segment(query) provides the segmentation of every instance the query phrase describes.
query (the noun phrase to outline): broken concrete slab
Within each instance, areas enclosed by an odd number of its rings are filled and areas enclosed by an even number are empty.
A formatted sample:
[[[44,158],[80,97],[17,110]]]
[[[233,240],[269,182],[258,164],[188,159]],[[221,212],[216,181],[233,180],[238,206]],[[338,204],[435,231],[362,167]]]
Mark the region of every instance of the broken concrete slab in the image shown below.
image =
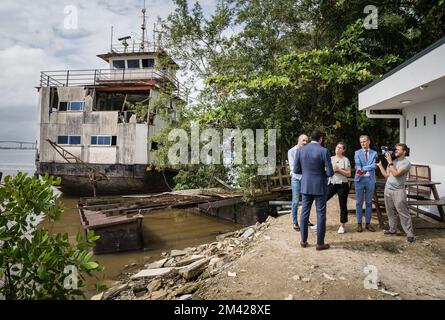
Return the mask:
[[[102,299],[107,300],[107,299],[111,299],[115,297],[125,290],[129,287],[127,283],[121,285],[113,287],[107,290],[104,294]]]
[[[194,262],[202,259],[206,257],[203,255],[193,255],[189,257],[187,257],[175,263],[175,266],[180,267],[188,265]]]
[[[151,300],[160,300],[166,297],[168,293],[168,292],[162,289],[161,290],[153,292],[150,297]]]
[[[207,266],[210,260],[211,259],[205,258],[200,260],[196,261],[189,265],[182,268],[179,272],[180,275],[187,280],[190,280],[195,278],[201,274]]]
[[[154,279],[154,280],[150,282],[147,286],[147,288],[149,292],[153,292],[159,290],[162,286],[163,284],[161,279]]]
[[[90,300],[102,300],[103,296],[104,296],[104,292],[102,292],[98,294],[91,297]]]
[[[252,228],[248,228],[242,235],[241,237],[246,238],[250,237],[254,232],[254,229]]]
[[[187,251],[181,250],[177,250],[173,249],[175,250],[171,250],[170,256],[172,257],[176,257],[186,255],[187,253]]]
[[[189,283],[175,290],[173,294],[175,296],[194,293],[199,288],[200,284],[198,283]]]
[[[132,276],[131,275],[131,279],[135,279],[147,277],[147,278],[159,276],[164,275],[170,272],[173,268],[159,268],[155,269],[148,269],[142,270],[136,274]]]
[[[148,264],[146,266],[147,269],[155,269],[162,268],[167,261],[169,259],[165,258],[160,260],[159,260],[155,262]]]

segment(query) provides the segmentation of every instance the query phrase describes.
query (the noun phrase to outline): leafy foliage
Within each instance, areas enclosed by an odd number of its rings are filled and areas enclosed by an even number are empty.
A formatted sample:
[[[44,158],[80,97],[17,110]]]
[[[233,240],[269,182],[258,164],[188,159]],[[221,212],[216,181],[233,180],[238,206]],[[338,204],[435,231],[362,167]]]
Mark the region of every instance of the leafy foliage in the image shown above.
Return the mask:
[[[309,133],[316,128],[325,131],[327,147],[332,148],[340,139],[348,144],[347,155],[351,158],[354,148],[358,146],[358,135],[368,133],[375,144],[398,141],[398,120],[378,120],[368,119],[363,112],[358,111],[358,90],[444,35],[445,6],[443,0],[431,1],[427,0],[387,1],[375,4],[378,9],[378,30],[365,30],[363,23],[364,16],[363,10],[370,1],[360,0],[348,1],[296,0],[219,0],[213,14],[205,16],[198,1],[190,8],[187,0],[175,0],[176,9],[164,23],[167,49],[184,69],[184,74],[189,77],[188,83],[202,83],[202,89],[181,121],[197,120],[218,129],[225,128],[277,129],[278,163],[284,163],[288,149],[295,144],[297,137],[304,132]],[[243,166],[247,176],[253,171]]]
[[[26,173],[18,173],[15,177],[5,176],[4,185],[0,187],[0,294],[7,299],[69,299],[84,295],[81,289],[85,285],[84,274],[91,275],[100,269],[99,265],[91,260],[93,254],[91,250],[94,243],[98,238],[93,232],[89,232],[84,241],[81,234],[77,235],[76,244],[71,244],[67,234],[52,234],[47,230],[38,226],[45,216],[51,221],[55,221],[59,219],[63,209],[58,202],[52,187],[58,185],[61,181],[47,176],[41,179],[34,177],[28,177]],[[74,267],[78,272],[79,278],[71,280],[70,276]],[[77,286],[73,284],[77,279]]]

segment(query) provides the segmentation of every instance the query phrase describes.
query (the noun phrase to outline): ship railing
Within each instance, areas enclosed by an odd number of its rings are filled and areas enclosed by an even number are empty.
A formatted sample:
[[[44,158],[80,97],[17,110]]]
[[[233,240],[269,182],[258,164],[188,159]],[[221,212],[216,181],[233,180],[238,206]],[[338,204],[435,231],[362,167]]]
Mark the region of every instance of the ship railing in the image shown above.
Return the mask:
[[[68,70],[42,71],[40,77],[40,87],[57,87],[62,86],[66,87],[77,86],[90,86],[109,85],[125,83],[142,83],[153,79],[155,84],[162,88],[170,85],[171,92],[186,101],[188,95],[188,91],[186,87],[178,81],[178,79],[167,70],[160,70],[153,68],[144,68],[142,69],[101,69],[79,70]]]
[[[151,42],[145,41],[143,50],[141,50],[141,43],[143,42],[132,42],[127,45],[129,46],[125,46],[121,44],[111,46],[111,52],[116,53],[129,53],[156,52],[159,48],[155,43]]]

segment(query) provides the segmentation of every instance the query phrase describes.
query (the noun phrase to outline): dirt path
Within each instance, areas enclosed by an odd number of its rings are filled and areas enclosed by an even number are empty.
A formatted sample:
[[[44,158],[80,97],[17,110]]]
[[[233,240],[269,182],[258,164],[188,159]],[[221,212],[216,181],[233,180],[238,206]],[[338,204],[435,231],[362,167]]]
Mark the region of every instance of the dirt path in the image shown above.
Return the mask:
[[[328,202],[326,242],[331,244],[331,249],[319,252],[315,250],[316,233],[310,229],[309,247],[304,249],[299,246],[300,234],[291,228],[291,215],[287,214],[272,220],[270,225],[252,244],[240,258],[230,264],[228,268],[213,278],[208,279],[207,283],[195,293],[194,299],[283,299],[287,298],[300,299],[445,299],[445,234],[444,224],[430,223],[418,218],[414,218],[416,242],[412,244],[408,243],[405,236],[385,237],[377,226],[377,220],[373,216],[373,222],[378,232],[372,233],[366,230],[362,234],[355,231],[355,216],[350,214],[345,235],[337,234],[339,215],[337,197]],[[395,296],[374,289],[364,289],[364,282],[366,275],[363,269],[367,267],[375,271],[371,276],[381,289],[399,294]],[[314,207],[311,214],[311,221],[317,221]],[[228,277],[228,271],[236,273],[236,277]],[[349,208],[353,208],[355,204],[350,198]]]

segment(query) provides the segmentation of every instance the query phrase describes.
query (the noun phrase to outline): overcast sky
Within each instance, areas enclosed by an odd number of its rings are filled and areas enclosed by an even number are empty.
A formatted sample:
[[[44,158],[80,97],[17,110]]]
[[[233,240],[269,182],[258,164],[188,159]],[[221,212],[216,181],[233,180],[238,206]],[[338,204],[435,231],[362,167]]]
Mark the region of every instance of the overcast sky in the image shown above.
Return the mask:
[[[129,35],[133,32],[140,36],[141,15],[140,11],[144,0],[0,0],[0,140],[35,141],[37,130],[37,91],[35,87],[39,84],[40,71],[48,70],[108,68],[107,64],[95,55],[108,52],[110,44],[110,28],[114,25],[114,42],[119,37]],[[171,0],[147,0],[148,29],[150,38],[153,24],[158,17],[165,18],[175,9]],[[205,13],[211,12],[216,0],[205,0],[200,1]],[[66,29],[74,21],[70,19],[73,13],[70,6],[74,6],[78,14],[77,29]]]

